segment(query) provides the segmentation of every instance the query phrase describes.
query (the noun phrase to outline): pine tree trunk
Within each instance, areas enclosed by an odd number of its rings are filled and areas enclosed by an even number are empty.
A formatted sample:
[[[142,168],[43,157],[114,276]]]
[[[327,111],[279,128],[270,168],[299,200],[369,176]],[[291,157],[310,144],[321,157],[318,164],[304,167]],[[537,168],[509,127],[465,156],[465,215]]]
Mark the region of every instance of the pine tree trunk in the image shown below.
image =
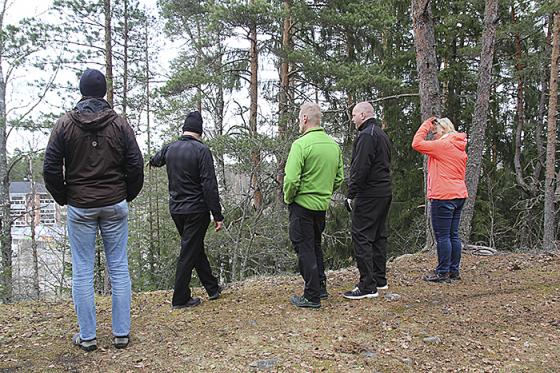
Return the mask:
[[[202,89],[201,85],[197,85],[196,90],[197,88],[197,94],[196,101],[197,111],[202,114]],[[200,21],[197,17],[196,21],[197,36],[197,40],[200,40],[202,36],[201,34]],[[195,66],[199,66],[200,62],[200,57],[203,52],[201,49],[196,55],[195,58]]]
[[[291,32],[292,22],[290,13],[291,9],[291,0],[284,0],[284,11],[286,12],[284,16],[282,32],[282,50],[280,70],[279,110],[278,133],[279,140],[283,143],[287,143],[287,127],[289,120],[289,104],[290,96],[289,91],[290,87],[289,64],[288,54],[291,49]],[[283,199],[284,168],[286,163],[286,155],[282,152],[278,161],[277,178],[277,194],[276,198],[278,207],[282,205]]]
[[[216,134],[221,137],[224,133],[224,114],[225,110],[224,87],[224,73],[223,58],[225,51],[219,34],[214,34],[216,44],[219,46],[219,51],[217,55],[214,72],[219,78],[217,84],[217,91],[215,99],[215,103],[213,106]],[[223,152],[218,153],[220,154],[215,154],[218,166],[217,176],[219,183],[225,192],[227,194],[228,186],[226,178],[225,158]]]
[[[40,296],[39,275],[39,267],[38,246],[36,238],[36,216],[38,210],[40,211],[40,206],[37,210],[37,205],[36,200],[37,198],[36,187],[33,176],[32,160],[29,156],[29,178],[31,185],[31,200],[29,217],[30,219],[31,246],[33,265],[33,273],[32,277],[33,287],[33,297],[38,300]]]
[[[153,197],[152,187],[155,185],[154,174],[155,171],[150,167],[148,173],[149,179],[149,186],[148,195],[149,207],[148,216],[149,230],[148,234],[149,238],[148,249],[148,263],[150,270],[150,282],[153,287],[156,281],[156,263],[157,259],[154,234]],[[150,100],[150,75],[149,52],[149,44],[148,33],[149,31],[148,20],[146,20],[145,29],[145,62],[146,74],[145,76],[146,114],[148,150],[148,159],[151,158],[151,151]]]
[[[355,51],[355,39],[352,31],[346,29],[345,34],[346,43],[345,44],[348,61],[356,62]],[[349,118],[348,123],[346,139],[344,143],[345,145],[345,149],[352,149],[352,145],[355,137],[356,130],[355,125],[351,119],[352,117],[352,111],[348,110],[347,114]],[[356,104],[355,90],[346,90],[346,104],[348,108],[350,108]]]
[[[412,0],[412,12],[414,39],[419,87],[420,102],[422,121],[432,116],[440,117],[441,113],[441,94],[439,82],[437,75],[438,65],[436,55],[434,27],[430,0]],[[433,231],[431,226],[430,209],[429,201],[425,197],[426,249],[432,249],[434,245]],[[427,158],[425,155],[424,160],[424,186],[426,191],[427,177]]]
[[[12,247],[11,226],[9,188],[9,181],[6,144],[7,142],[7,121],[6,98],[6,83],[2,64],[4,59],[4,53],[3,44],[0,44],[0,220],[0,242],[2,258],[0,295],[3,302],[8,303],[12,301],[13,297],[12,258]],[[4,16],[8,1],[2,2],[2,11],[0,14],[0,30],[3,30],[3,26]]]
[[[542,170],[545,164],[545,145],[543,137],[544,129],[544,123],[546,111],[546,100],[548,92],[548,82],[550,70],[548,62],[545,58],[543,58],[541,80],[540,84],[541,88],[541,93],[539,101],[539,107],[537,120],[535,130],[535,142],[537,150],[537,154],[538,158],[533,171],[533,180],[539,180],[541,175]],[[551,46],[550,48],[554,19],[554,14],[549,16],[547,36],[544,50],[544,56],[548,56],[550,52]]]
[[[560,169],[556,175],[556,186],[555,197],[554,199],[555,203],[560,203]]]
[[[216,100],[216,126],[217,134],[221,137],[224,133],[224,117],[225,105],[223,83],[222,77],[218,85],[218,90]],[[223,153],[220,153],[217,158],[218,160],[220,179],[223,189],[227,194],[228,188],[228,184],[226,179],[226,175],[225,158]],[[222,55],[220,55],[220,66],[221,64]]]
[[[545,194],[544,207],[544,223],[543,246],[545,250],[553,250],[556,248],[555,235],[556,231],[555,220],[555,184],[555,158],[557,135],[557,124],[558,76],[558,61],[560,53],[559,39],[560,37],[560,13],[556,12],[554,15],[554,23],[551,64],[550,71],[550,81],[549,85],[550,89],[548,115],[547,145],[546,152]]]
[[[104,28],[105,44],[105,61],[106,69],[107,91],[107,101],[111,107],[114,107],[114,93],[113,82],[112,43],[111,14],[111,0],[104,0],[104,12],[105,24]],[[104,259],[104,268],[103,285],[102,294],[109,294],[111,286],[107,261]],[[99,253],[99,262],[101,261],[102,253]],[[101,250],[99,246],[97,250]]]
[[[524,99],[524,79],[523,72],[525,67],[522,61],[522,44],[520,32],[516,32],[514,36],[514,43],[515,51],[514,55],[515,61],[515,69],[517,77],[516,100],[516,119],[515,142],[514,165],[516,180],[519,186],[530,195],[535,195],[536,192],[534,183],[529,184],[525,181],[521,159],[523,136],[523,130],[525,122]],[[511,9],[512,24],[517,24],[517,17],[514,4]]]
[[[127,95],[128,91],[128,45],[129,39],[128,16],[128,0],[124,0],[124,15],[123,44],[124,42],[123,51],[123,91],[122,114],[126,119],[127,115],[128,101]]]
[[[434,27],[432,14],[430,0],[412,0],[413,24],[416,53],[416,58],[419,86],[422,121],[432,116],[439,116],[441,113],[441,94],[437,75],[438,69],[438,64],[436,56]]]
[[[253,20],[250,27],[249,32],[250,49],[249,53],[250,73],[250,93],[249,128],[251,136],[255,139],[251,153],[251,161],[253,168],[251,179],[251,186],[254,191],[253,198],[253,207],[258,211],[262,206],[263,198],[259,180],[260,172],[260,152],[256,140],[258,132],[257,127],[258,93],[258,60],[257,37],[257,25],[255,20]]]
[[[62,249],[61,258],[62,267],[61,268],[60,279],[58,283],[58,287],[57,294],[58,296],[62,296],[65,286],[66,275],[67,267],[67,263],[66,259],[67,255],[67,246],[68,248],[67,241],[68,243],[67,235],[67,231],[65,228],[64,233],[64,235],[63,244],[61,245]]]
[[[456,76],[452,73],[448,78],[444,79],[441,97],[442,97],[442,112],[444,116],[448,118],[455,124],[460,106],[459,98],[461,95],[460,89],[461,83],[457,81]],[[458,35],[456,35],[449,41],[448,50],[448,56],[442,58],[442,65],[444,69],[457,63],[459,58],[458,50],[462,48],[464,43]],[[450,14],[457,14],[459,10],[458,10],[455,2],[449,2],[449,10]]]
[[[472,220],[482,164],[483,154],[485,142],[485,135],[488,119],[489,103],[492,84],[492,68],[494,52],[496,30],[498,19],[497,13],[498,9],[498,0],[486,0],[484,23],[484,28],[482,36],[482,46],[478,76],[477,97],[472,122],[471,132],[469,136],[468,159],[466,174],[466,182],[469,196],[463,209],[460,229],[462,234],[463,242],[469,241],[472,224]]]
[[[104,0],[104,11],[105,25],[104,29],[105,43],[105,57],[107,88],[107,100],[112,108],[114,104],[113,79],[112,47],[111,15],[111,0]]]

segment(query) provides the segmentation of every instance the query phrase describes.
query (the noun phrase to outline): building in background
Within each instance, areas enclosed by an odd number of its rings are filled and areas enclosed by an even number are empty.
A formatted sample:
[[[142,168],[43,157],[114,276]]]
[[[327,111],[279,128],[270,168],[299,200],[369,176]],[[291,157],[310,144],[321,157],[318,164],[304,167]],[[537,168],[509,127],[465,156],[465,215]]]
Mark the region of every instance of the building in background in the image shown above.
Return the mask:
[[[43,184],[26,181],[10,183],[10,195],[12,226],[12,250],[13,254],[12,263],[13,289],[15,299],[50,298],[62,295],[69,289],[70,256],[67,242],[64,222],[66,209],[57,205]]]

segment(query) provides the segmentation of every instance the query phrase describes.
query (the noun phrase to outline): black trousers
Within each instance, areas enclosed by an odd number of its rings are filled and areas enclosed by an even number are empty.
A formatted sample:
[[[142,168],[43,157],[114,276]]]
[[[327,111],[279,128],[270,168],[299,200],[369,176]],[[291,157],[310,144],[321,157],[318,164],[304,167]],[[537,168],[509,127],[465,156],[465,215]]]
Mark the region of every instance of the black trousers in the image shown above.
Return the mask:
[[[218,291],[218,281],[213,274],[207,257],[204,248],[204,238],[210,222],[210,217],[208,212],[203,213],[191,214],[171,214],[173,220],[181,237],[181,251],[177,261],[174,292],[172,302],[172,306],[184,305],[191,297],[190,283],[193,269],[195,269],[202,284],[209,295],[214,294]]]
[[[355,198],[352,213],[352,229],[351,229],[354,252],[360,276],[360,280],[358,286],[364,292],[377,291],[376,286],[384,286],[387,284],[386,273],[386,254],[387,238],[388,234],[386,221],[387,219],[392,197],[371,198]]]
[[[324,260],[321,245],[321,236],[325,226],[325,211],[312,211],[293,203],[289,205],[289,236],[295,250],[298,255],[298,266],[305,283],[304,293],[304,297],[310,301],[315,302],[320,302],[320,283],[326,280],[324,269]]]

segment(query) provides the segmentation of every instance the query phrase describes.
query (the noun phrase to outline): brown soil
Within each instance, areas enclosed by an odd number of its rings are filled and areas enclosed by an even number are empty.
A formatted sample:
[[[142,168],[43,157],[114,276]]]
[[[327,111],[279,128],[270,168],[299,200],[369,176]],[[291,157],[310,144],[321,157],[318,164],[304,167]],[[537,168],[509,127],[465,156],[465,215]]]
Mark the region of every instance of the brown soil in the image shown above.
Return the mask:
[[[289,295],[302,292],[302,280],[296,276],[258,278],[228,287],[218,301],[208,301],[200,288],[194,293],[204,298],[202,305],[192,309],[171,311],[169,291],[135,294],[133,300],[133,333],[130,347],[120,351],[111,346],[110,297],[97,297],[99,350],[88,354],[71,345],[70,338],[77,328],[71,301],[59,303],[29,302],[0,306],[0,372],[61,371],[87,371],[228,372],[232,371],[331,372],[437,372],[448,371],[471,372],[552,372],[560,370],[560,254],[514,254],[489,257],[464,256],[462,280],[451,284],[431,284],[421,281],[421,276],[433,266],[435,257],[423,254],[403,257],[390,265],[389,290],[381,292],[379,298],[356,301],[344,300],[339,293],[352,288],[357,278],[357,271],[353,269],[330,272],[328,276],[330,296],[319,310],[299,309],[288,303]],[[390,301],[384,298],[387,293],[398,293],[402,298]]]

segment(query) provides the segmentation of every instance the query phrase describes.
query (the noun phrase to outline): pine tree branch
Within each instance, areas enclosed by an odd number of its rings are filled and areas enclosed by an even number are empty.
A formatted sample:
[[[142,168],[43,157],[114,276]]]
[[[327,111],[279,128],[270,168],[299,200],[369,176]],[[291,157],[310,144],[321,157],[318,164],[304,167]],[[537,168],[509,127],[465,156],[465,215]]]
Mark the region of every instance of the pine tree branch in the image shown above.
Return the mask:
[[[369,100],[368,102],[372,104],[384,101],[393,99],[397,99],[405,97],[417,97],[420,95],[417,93],[407,93],[405,94],[401,94],[389,96],[378,98],[374,100]],[[335,110],[328,110],[324,112],[327,113],[333,113],[344,112],[349,111],[350,108],[354,106],[355,105],[351,105],[349,106]]]

